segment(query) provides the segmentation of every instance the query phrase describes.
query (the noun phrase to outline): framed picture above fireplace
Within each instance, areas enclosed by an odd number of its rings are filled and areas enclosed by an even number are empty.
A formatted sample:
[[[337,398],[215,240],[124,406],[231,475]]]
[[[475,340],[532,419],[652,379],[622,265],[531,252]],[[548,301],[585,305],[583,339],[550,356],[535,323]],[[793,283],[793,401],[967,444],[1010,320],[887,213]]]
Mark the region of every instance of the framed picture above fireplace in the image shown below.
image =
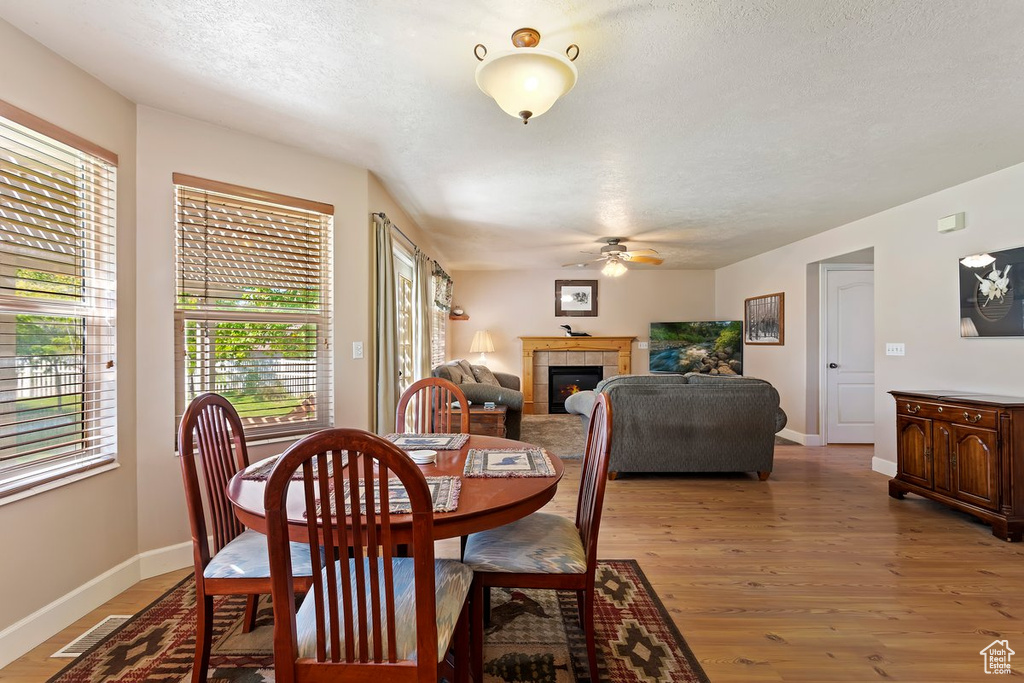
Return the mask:
[[[598,313],[598,280],[555,280],[555,317],[596,317]]]

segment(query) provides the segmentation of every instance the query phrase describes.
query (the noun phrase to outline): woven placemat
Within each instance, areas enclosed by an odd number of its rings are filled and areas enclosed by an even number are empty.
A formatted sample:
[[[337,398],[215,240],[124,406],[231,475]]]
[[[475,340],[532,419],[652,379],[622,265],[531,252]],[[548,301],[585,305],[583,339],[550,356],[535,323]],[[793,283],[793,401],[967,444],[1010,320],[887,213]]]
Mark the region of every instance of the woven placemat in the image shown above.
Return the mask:
[[[543,449],[533,448],[529,449],[469,449],[464,470],[464,477],[549,477],[555,475],[555,470],[547,454]]]
[[[461,488],[461,479],[456,476],[441,476],[437,477],[425,477],[431,496],[434,512],[451,512],[457,510]],[[389,478],[388,485],[389,511],[393,514],[407,514],[412,512],[411,504],[404,486],[398,478]],[[345,503],[345,512],[346,516],[351,514],[350,482],[345,479],[343,496]],[[379,492],[375,480],[374,484],[375,514],[381,513]],[[332,517],[337,517],[335,491],[330,491],[330,509]],[[360,511],[365,514],[365,490],[360,484]],[[317,517],[323,513],[321,503],[318,499],[316,510]]]
[[[268,479],[273,468],[281,455],[274,455],[251,465],[243,471],[242,480],[265,481]],[[291,480],[300,480],[304,477],[301,465],[291,476]],[[333,463],[331,459],[328,462],[328,475],[333,477]],[[319,468],[317,464],[313,465],[313,474],[315,480],[319,475]],[[347,456],[343,456],[342,461],[343,467],[348,461]]]
[[[439,433],[435,434],[419,433],[412,433],[400,434],[392,433],[385,437],[404,450],[432,449],[437,450],[460,450],[470,436],[462,433]]]

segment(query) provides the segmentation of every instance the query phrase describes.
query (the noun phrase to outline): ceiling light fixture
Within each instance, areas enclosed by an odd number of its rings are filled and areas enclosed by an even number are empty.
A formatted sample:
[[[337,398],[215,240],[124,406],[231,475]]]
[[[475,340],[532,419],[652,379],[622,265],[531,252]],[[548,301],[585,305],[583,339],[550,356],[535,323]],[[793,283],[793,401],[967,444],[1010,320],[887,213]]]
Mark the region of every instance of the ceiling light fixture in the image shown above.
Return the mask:
[[[602,270],[602,274],[611,277],[619,277],[628,271],[618,258],[609,258]]]
[[[530,118],[542,115],[554,104],[557,99],[571,90],[577,81],[578,73],[573,63],[579,54],[579,47],[573,43],[567,48],[565,56],[537,47],[541,37],[538,30],[530,28],[520,28],[512,34],[513,49],[497,53],[488,58],[487,48],[481,44],[475,45],[474,54],[480,62],[476,70],[476,81],[481,90],[495,100],[501,109],[510,115],[519,118],[526,124]]]

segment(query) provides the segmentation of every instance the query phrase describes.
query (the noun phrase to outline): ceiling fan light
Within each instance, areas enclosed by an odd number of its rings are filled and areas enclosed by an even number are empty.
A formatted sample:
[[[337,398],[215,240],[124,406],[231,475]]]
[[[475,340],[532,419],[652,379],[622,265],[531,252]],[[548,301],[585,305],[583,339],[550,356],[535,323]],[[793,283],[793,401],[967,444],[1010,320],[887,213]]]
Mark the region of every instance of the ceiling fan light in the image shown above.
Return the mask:
[[[603,275],[610,277],[618,277],[624,274],[627,270],[625,266],[617,259],[609,259],[601,271]]]

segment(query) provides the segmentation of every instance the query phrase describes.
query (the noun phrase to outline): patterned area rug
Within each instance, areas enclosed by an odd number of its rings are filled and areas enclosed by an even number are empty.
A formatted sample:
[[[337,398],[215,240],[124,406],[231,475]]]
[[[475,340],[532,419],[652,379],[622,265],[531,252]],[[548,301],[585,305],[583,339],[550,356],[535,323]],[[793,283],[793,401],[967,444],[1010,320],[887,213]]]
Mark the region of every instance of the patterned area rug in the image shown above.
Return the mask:
[[[563,459],[581,459],[584,451],[586,436],[578,415],[558,414],[554,415],[524,415],[522,419],[520,440],[539,446]]]
[[[705,675],[634,560],[601,561],[597,576],[596,628],[598,636],[600,680],[615,683],[708,683]],[[492,619],[486,637],[484,683],[593,683],[587,671],[585,642],[579,624],[574,591],[496,590],[492,594]],[[49,683],[74,683],[187,682],[195,646],[194,580],[187,578],[55,676]],[[230,597],[215,600],[214,641],[210,666],[209,683],[267,683],[274,681],[272,649],[272,612],[267,598],[261,605],[257,629],[248,635],[240,632],[245,599]]]

